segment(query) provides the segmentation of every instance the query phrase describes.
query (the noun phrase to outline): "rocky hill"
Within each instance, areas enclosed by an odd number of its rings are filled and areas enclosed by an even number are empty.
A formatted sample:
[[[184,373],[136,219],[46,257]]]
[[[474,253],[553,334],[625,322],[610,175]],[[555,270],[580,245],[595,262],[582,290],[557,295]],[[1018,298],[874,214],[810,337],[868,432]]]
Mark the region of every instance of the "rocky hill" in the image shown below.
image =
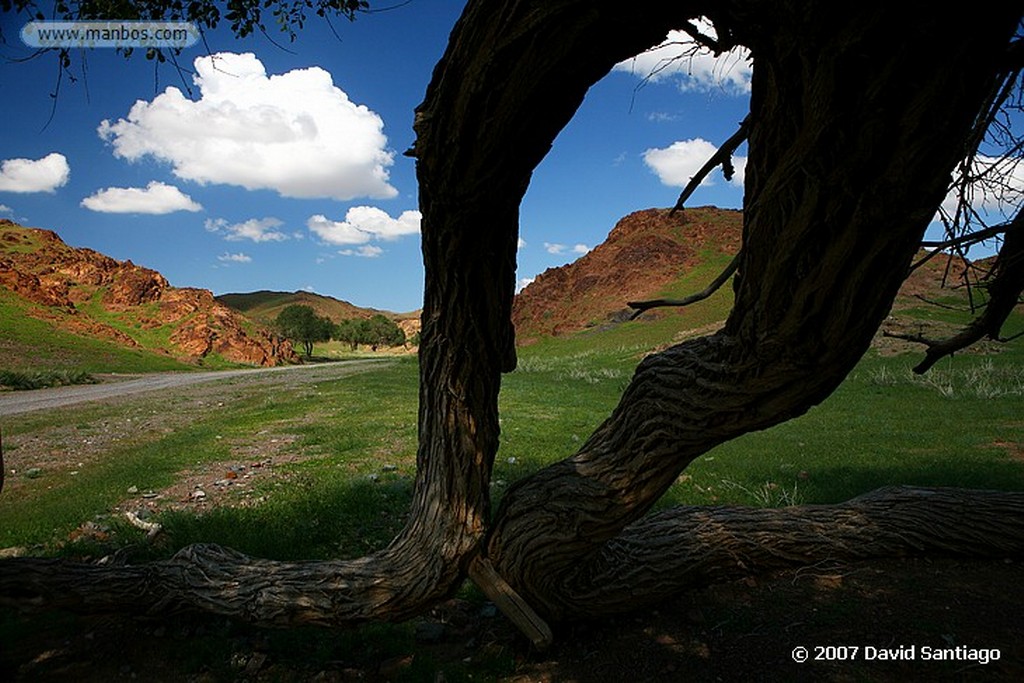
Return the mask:
[[[573,263],[546,270],[518,294],[513,305],[513,317],[519,341],[524,342],[541,335],[560,335],[607,323],[619,322],[629,318],[631,312],[625,302],[675,296],[672,285],[695,268],[710,261],[727,261],[738,250],[741,239],[742,216],[739,211],[705,207],[684,210],[670,217],[668,209],[648,209],[629,214],[617,223],[604,242]],[[644,315],[659,316],[658,311]]]
[[[668,209],[648,209],[629,214],[617,223],[604,242],[573,263],[547,270],[517,295],[512,308],[518,343],[527,344],[542,336],[558,336],[593,328],[611,326],[629,319],[633,312],[625,304],[630,301],[664,298],[679,298],[700,291],[714,279],[739,249],[741,241],[742,212],[701,206],[670,216]],[[975,278],[987,271],[986,260],[967,266],[959,259],[943,253],[936,256],[912,272],[902,287],[883,329],[895,333],[947,336],[972,317],[963,283],[966,269],[973,269]],[[686,318],[686,309],[651,309],[641,319],[679,318],[672,324],[679,333],[724,321],[729,310],[728,284],[717,295],[719,303],[701,302],[703,315]],[[880,337],[875,344],[909,350],[921,347]],[[962,311],[937,313],[943,306]],[[921,251],[915,260],[924,258],[928,252]],[[975,297],[984,295],[975,287]]]
[[[297,360],[290,343],[274,335],[216,300],[209,290],[172,287],[161,273],[124,261],[119,261],[90,249],[68,247],[53,231],[23,227],[8,220],[0,220],[0,289],[10,290],[24,305],[16,307],[17,312],[44,321],[65,332],[114,342],[118,345],[166,354],[193,363],[206,358],[218,358],[231,362],[270,366]]]

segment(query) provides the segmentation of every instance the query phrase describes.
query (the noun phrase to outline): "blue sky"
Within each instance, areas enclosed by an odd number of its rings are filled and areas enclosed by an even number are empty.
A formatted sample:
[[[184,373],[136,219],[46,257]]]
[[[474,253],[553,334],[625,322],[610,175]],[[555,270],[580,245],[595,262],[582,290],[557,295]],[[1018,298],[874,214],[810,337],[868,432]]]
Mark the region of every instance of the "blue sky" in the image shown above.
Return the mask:
[[[334,23],[340,40],[315,16],[286,52],[261,35],[240,41],[221,30],[179,56],[185,76],[166,64],[157,69],[139,53],[128,61],[111,50],[80,51],[75,56],[76,83],[64,79],[49,123],[58,68],[52,53],[27,62],[11,62],[30,53],[17,36],[25,19],[4,14],[0,66],[0,96],[6,104],[0,139],[0,214],[28,225],[56,230],[70,245],[87,247],[161,271],[174,285],[209,288],[216,294],[260,289],[309,290],[385,310],[408,311],[421,306],[422,282],[414,161],[400,154],[413,144],[412,117],[464,2],[415,0],[399,8]],[[522,210],[519,277],[525,281],[550,267],[565,264],[604,239],[617,220],[633,210],[672,204],[680,188],[665,184],[645,158],[645,152],[699,138],[717,144],[733,133],[747,106],[742,62],[730,77],[695,81],[685,90],[680,76],[668,75],[637,90],[642,80],[627,69],[615,71],[595,88],[536,173]],[[741,189],[719,177],[695,196],[693,203],[740,207]],[[317,131],[311,144],[273,145],[281,126]],[[686,172],[663,160],[667,182]],[[692,161],[705,150],[700,144],[688,150]],[[640,76],[648,72],[647,61],[635,65]]]
[[[414,0],[395,9],[361,16],[356,22],[335,21],[338,37],[314,16],[295,42],[282,49],[262,35],[240,40],[220,30],[178,56],[184,75],[166,63],[158,68],[139,54],[127,60],[112,50],[79,51],[72,68],[78,80],[63,79],[54,105],[58,68],[52,53],[26,62],[11,61],[31,54],[17,36],[25,18],[1,14],[4,44],[0,44],[0,90],[6,119],[0,133],[0,217],[57,231],[69,245],[87,247],[161,271],[173,285],[209,288],[216,294],[267,289],[290,291],[304,289],[377,308],[409,312],[422,304],[422,273],[414,161],[401,153],[413,144],[412,117],[464,3],[456,0]],[[545,269],[571,261],[603,240],[619,218],[635,210],[672,205],[682,185],[741,121],[748,107],[749,65],[741,55],[677,62],[643,82],[675,48],[668,47],[619,66],[595,87],[535,174],[522,208],[518,277],[525,283]],[[717,171],[689,202],[740,208],[743,148],[737,152],[738,179],[728,183]]]

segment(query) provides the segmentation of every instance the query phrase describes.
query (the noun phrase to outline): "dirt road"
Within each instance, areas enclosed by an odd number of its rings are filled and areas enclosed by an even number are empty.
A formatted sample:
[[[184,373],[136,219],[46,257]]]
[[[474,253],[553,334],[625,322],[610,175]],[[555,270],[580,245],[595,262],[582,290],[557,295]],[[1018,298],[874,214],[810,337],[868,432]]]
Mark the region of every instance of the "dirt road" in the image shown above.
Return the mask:
[[[365,370],[367,365],[390,361],[390,359],[364,359],[360,360],[249,369],[202,372],[166,373],[138,376],[90,385],[80,385],[24,391],[16,391],[0,394],[0,417],[41,410],[50,410],[82,402],[107,400],[133,394],[183,387],[194,384],[230,379],[262,376],[267,373],[302,372],[309,373],[312,379],[324,376],[340,376],[356,370]]]

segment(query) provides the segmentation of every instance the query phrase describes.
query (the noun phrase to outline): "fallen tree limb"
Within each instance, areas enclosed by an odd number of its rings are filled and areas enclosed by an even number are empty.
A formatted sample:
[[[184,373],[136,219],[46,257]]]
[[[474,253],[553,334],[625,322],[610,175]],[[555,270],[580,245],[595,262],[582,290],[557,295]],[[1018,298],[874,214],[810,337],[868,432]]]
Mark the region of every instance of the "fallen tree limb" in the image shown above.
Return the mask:
[[[1024,558],[1024,493],[941,488],[885,487],[842,504],[763,509],[734,506],[673,508],[630,525],[560,585],[558,610],[547,604],[546,617],[561,620],[628,611],[689,589],[777,569],[811,565],[824,560],[846,561],[926,554],[1000,558]],[[38,558],[11,558],[0,561],[0,603],[23,608],[61,608],[84,613],[114,612],[159,615],[186,610],[200,610],[272,627],[308,624],[332,626],[356,624],[386,610],[385,605],[400,598],[403,583],[415,585],[421,566],[395,567],[388,551],[354,561],[287,562],[258,559],[216,545],[200,544],[186,547],[168,560],[132,566]],[[489,562],[477,556],[468,572],[477,583],[508,596],[511,604],[527,604],[497,574]],[[531,626],[523,630],[542,646],[551,641],[551,630],[528,605],[523,617]]]
[[[673,508],[641,520],[607,543],[592,564],[564,581],[561,617],[580,618],[634,610],[642,604],[649,604],[686,590],[775,570],[812,565],[821,561],[850,561],[918,555],[987,557],[997,559],[1024,557],[1024,492],[981,491],[950,488],[885,487],[837,505],[813,505],[766,509],[733,506]]]
[[[0,561],[0,604],[21,608],[59,608],[81,613],[114,613],[160,615],[178,612],[197,611],[224,616],[266,627],[290,627],[302,625],[353,626],[372,620],[402,620],[417,614],[425,587],[436,584],[435,568],[402,560],[402,553],[389,549],[357,560],[288,562],[256,558],[215,544],[196,544],[184,548],[169,559],[136,565],[43,558],[14,558]]]

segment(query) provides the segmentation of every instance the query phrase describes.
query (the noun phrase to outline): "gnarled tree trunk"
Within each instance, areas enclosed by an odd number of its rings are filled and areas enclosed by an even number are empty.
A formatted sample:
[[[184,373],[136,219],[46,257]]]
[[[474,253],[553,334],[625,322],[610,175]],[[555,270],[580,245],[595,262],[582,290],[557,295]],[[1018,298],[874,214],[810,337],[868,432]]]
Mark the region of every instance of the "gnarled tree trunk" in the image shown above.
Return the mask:
[[[0,599],[19,604],[36,599],[92,611],[190,606],[270,625],[306,623],[355,624],[371,619],[403,620],[457,589],[472,561],[482,556],[532,606],[549,618],[571,618],[630,608],[705,579],[788,563],[926,550],[1024,555],[1024,494],[975,494],[899,489],[840,506],[768,511],[686,508],[642,518],[687,464],[721,442],[801,414],[830,394],[857,362],[891,304],[912,254],[943,193],[975,115],[1000,69],[1000,59],[1020,16],[995,2],[972,5],[974,18],[966,27],[960,9],[931,3],[846,5],[841,12],[805,1],[635,2],[627,7],[608,0],[475,0],[467,4],[416,118],[426,286],[421,349],[418,473],[410,523],[384,551],[356,561],[289,563],[258,560],[208,545],[186,549],[172,560],[136,567],[100,567],[24,558],[0,562]],[[669,30],[700,14],[714,18],[720,30],[750,47],[755,59],[742,251],[734,310],[722,332],[665,350],[642,362],[616,410],[575,455],[515,484],[492,519],[487,491],[499,433],[497,402],[502,374],[516,364],[511,321],[519,206],[532,172],[592,85],[618,62],[661,40]]]
[[[518,484],[505,495],[486,549],[501,574],[540,611],[558,618],[601,612],[631,593],[633,607],[645,598],[647,587],[636,583],[633,568],[655,561],[650,553],[626,554],[642,547],[625,527],[647,512],[689,462],[724,440],[798,416],[830,394],[858,361],[890,307],[924,231],[946,191],[949,171],[962,157],[977,107],[991,88],[1015,20],[1011,15],[991,34],[967,36],[955,47],[936,42],[935,36],[956,32],[962,15],[952,10],[915,14],[910,22],[906,8],[847,7],[841,19],[830,9],[811,3],[747,3],[749,14],[726,16],[740,41],[750,47],[755,58],[744,210],[744,238],[732,312],[722,332],[668,349],[643,361],[615,411],[574,456]],[[627,581],[615,582],[596,569],[612,562],[622,565]]]

